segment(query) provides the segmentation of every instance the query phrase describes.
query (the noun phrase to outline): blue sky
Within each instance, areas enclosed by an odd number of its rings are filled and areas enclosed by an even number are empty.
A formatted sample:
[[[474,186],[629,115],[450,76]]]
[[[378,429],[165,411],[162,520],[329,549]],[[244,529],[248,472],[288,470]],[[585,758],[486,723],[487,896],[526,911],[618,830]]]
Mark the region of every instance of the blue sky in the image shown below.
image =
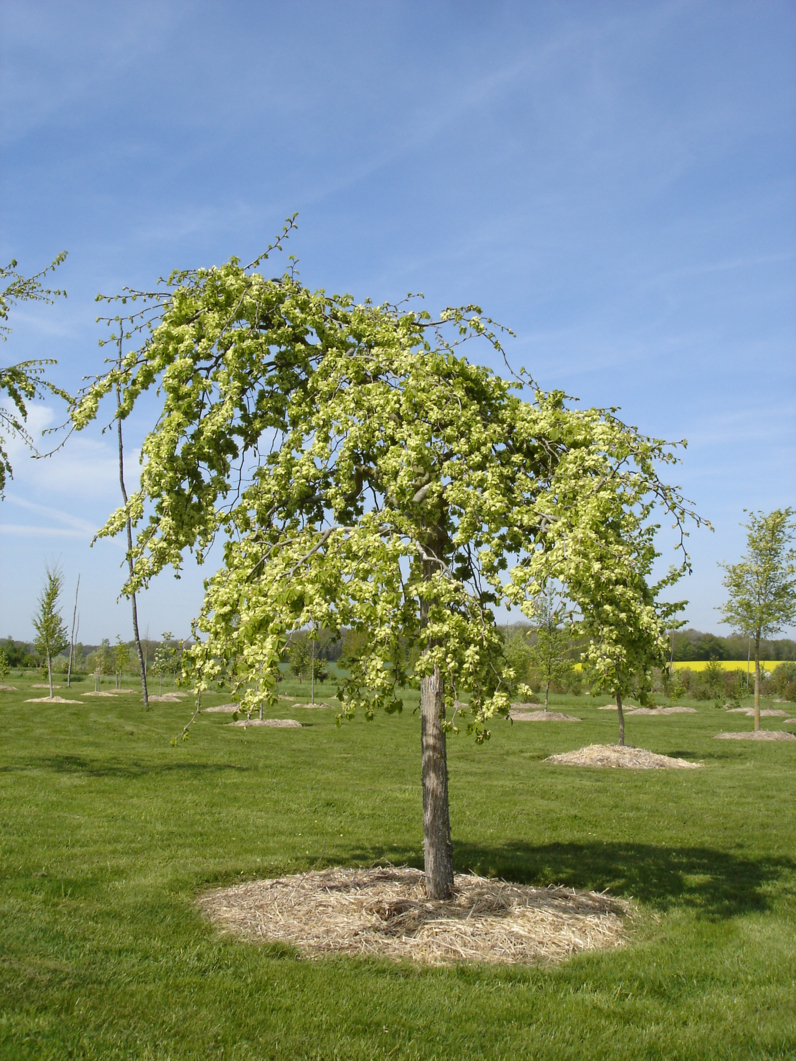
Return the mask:
[[[253,258],[296,210],[300,229],[290,242],[306,284],[379,301],[422,290],[431,309],[473,301],[516,332],[508,353],[546,388],[561,387],[587,405],[620,405],[623,417],[651,435],[690,441],[674,478],[716,529],[691,535],[694,574],[680,585],[691,625],[716,630],[722,590],[717,560],[737,560],[744,546],[743,508],[768,510],[794,503],[796,431],[796,4],[774,2],[521,3],[399,2],[54,3],[6,0],[0,11],[2,82],[2,257],[32,273],[64,248],[70,253],[56,280],[70,295],[54,307],[20,306],[0,360],[57,356],[53,377],[70,390],[102,365],[95,293],[151,284],[171,269]],[[42,463],[14,449],[15,477],[0,508],[0,634],[27,638],[45,563],[61,562],[70,593],[81,571],[81,638],[130,636],[129,607],[117,602],[123,553],[119,543],[87,544],[119,499],[112,439],[96,430],[71,439],[62,452]],[[165,575],[140,601],[144,629],[186,634],[201,597],[201,577],[190,567],[179,583]],[[144,410],[127,424],[128,477],[147,422]],[[63,411],[47,403],[31,411],[36,430],[57,423]]]

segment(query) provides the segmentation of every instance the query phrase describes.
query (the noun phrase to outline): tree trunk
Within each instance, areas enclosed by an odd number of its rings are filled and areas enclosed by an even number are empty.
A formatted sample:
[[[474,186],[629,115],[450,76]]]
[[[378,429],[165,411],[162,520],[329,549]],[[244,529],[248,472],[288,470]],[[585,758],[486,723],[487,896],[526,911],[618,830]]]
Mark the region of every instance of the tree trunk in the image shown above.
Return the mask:
[[[421,734],[425,879],[427,896],[431,899],[450,899],[453,893],[454,875],[449,809],[446,745],[446,737],[441,724],[444,717],[443,688],[439,669],[435,667],[434,673],[421,679]]]
[[[625,741],[624,715],[621,696],[617,691],[616,696],[616,702],[618,714],[619,726],[619,732],[618,747],[624,747]]]
[[[48,677],[49,689],[49,696],[52,700],[54,693],[53,689],[52,668],[52,661],[51,656],[48,649],[47,656]]]
[[[315,705],[315,642],[312,642],[311,669],[311,704]]]
[[[546,686],[545,695],[545,703],[544,708],[546,713],[548,711],[549,691],[550,684],[549,679]]]
[[[71,688],[71,674],[73,659],[76,630],[78,593],[79,591],[80,573],[77,580],[73,614],[73,618],[70,641],[70,648],[67,673],[67,688]]]
[[[755,674],[754,697],[754,730],[759,732],[760,728],[760,631],[758,631],[755,640]]]
[[[143,706],[148,709],[148,696],[146,666],[140,639],[138,621],[136,596],[133,590],[131,595],[133,632],[139,661],[142,690]],[[122,421],[118,417],[117,424],[119,463],[119,478],[124,505],[127,506],[128,500],[124,477]],[[128,553],[128,565],[131,581],[134,574],[132,528],[131,521],[128,515],[126,522]],[[121,391],[117,387],[117,406],[121,406]],[[121,364],[121,336],[119,342],[119,358]]]

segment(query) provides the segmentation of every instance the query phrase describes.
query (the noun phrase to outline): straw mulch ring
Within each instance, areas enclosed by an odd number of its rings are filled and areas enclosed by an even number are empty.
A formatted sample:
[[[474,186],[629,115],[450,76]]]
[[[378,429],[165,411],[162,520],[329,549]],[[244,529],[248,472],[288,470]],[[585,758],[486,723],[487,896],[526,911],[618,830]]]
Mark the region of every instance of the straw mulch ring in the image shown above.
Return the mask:
[[[670,707],[657,707],[653,708],[641,707],[631,709],[625,714],[634,715],[652,715],[656,716],[677,714],[684,713],[696,713],[696,709],[690,707],[680,706],[672,706]]]
[[[615,745],[592,745],[575,751],[551,756],[543,761],[559,764],[580,766],[643,769],[684,769],[699,768],[704,764],[691,762],[627,746],[620,747]]]
[[[531,711],[512,708],[508,717],[514,721],[537,721],[541,722],[550,721],[581,722],[580,718],[559,712],[551,711],[544,712],[544,709]]]
[[[232,714],[241,710],[240,705],[232,703],[223,704],[223,705],[207,707],[203,709],[204,713],[217,713]]]
[[[98,691],[90,691],[80,694],[88,697],[107,698],[114,698],[119,694],[114,690],[102,690]]]
[[[760,709],[760,717],[786,717],[788,713],[785,711],[777,709]],[[743,714],[747,717],[754,717],[755,713],[754,708],[748,708],[742,707],[730,709],[727,713],[738,713]]]
[[[26,703],[50,703],[73,704],[79,704],[83,701],[62,698],[59,696],[55,696],[51,697],[47,696],[43,697],[26,699]]]
[[[187,698],[187,693],[170,692],[162,695],[148,695],[148,701],[151,702],[178,703]]]
[[[499,964],[522,964],[559,961],[580,950],[621,946],[624,941],[624,921],[633,910],[630,903],[597,893],[580,893],[564,888],[533,888],[470,875],[455,875],[455,897],[449,901],[427,900],[423,873],[412,868],[333,869],[244,884],[208,893],[199,899],[199,904],[209,918],[226,930],[251,940],[279,941],[294,946],[311,959],[336,954],[410,960],[434,966],[466,961]]]
[[[18,691],[16,687],[8,685],[0,685],[0,692],[7,692]]]
[[[796,736],[790,732],[784,731],[771,731],[759,730],[757,731],[731,732],[723,732],[715,735],[714,739],[750,740],[761,741],[791,741],[796,740]]]
[[[316,702],[312,703],[308,702],[306,703],[294,703],[293,707],[300,709],[332,709],[332,705],[324,702]]]
[[[35,689],[49,689],[49,683],[32,683],[30,688]],[[61,688],[61,684],[54,682],[52,688],[57,689]]]
[[[290,719],[261,719],[257,718],[247,719],[243,718],[229,723],[226,725],[246,728],[252,726],[276,728],[302,728],[302,724],[296,720]]]

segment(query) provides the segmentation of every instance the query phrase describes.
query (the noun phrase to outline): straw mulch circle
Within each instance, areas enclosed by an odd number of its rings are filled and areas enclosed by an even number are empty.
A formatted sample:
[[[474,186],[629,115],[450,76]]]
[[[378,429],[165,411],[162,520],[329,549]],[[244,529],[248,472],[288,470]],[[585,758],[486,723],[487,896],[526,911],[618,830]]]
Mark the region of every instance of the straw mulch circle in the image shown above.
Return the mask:
[[[715,735],[714,739],[748,740],[761,741],[791,741],[796,740],[796,736],[790,732],[784,731],[771,731],[759,730],[757,731],[731,732],[723,732]]]
[[[52,697],[47,696],[43,697],[26,699],[26,703],[49,703],[72,704],[81,704],[82,701],[63,698],[59,696],[54,696]]]
[[[778,709],[760,709],[760,717],[785,717],[788,712]],[[728,709],[728,713],[738,713],[743,714],[747,717],[754,717],[755,713],[753,708],[740,707]]]
[[[17,687],[12,686],[8,685],[0,685],[0,692],[7,692],[18,691]]]
[[[551,711],[544,712],[544,709],[531,711],[515,709],[512,708],[508,717],[514,721],[555,721],[578,722],[582,721],[580,718],[559,712]]]
[[[657,716],[687,713],[697,713],[695,708],[680,706],[672,706],[670,707],[659,707],[651,708],[643,707],[633,708],[624,713],[630,715],[636,715]]]
[[[294,707],[298,709],[333,709],[331,704],[323,702],[316,702],[312,703],[308,702],[306,703],[294,703]]]
[[[640,769],[686,769],[699,768],[704,764],[691,762],[627,746],[620,747],[615,745],[592,745],[575,751],[551,756],[543,761],[551,763],[580,766]]]
[[[302,724],[296,720],[290,719],[264,719],[254,718],[248,719],[243,718],[229,723],[226,725],[244,728],[251,727],[290,728],[302,728]]]
[[[597,893],[580,893],[564,888],[533,888],[470,875],[455,875],[455,897],[449,901],[427,900],[423,873],[412,868],[332,869],[249,883],[207,893],[198,902],[208,917],[227,931],[251,940],[279,941],[294,946],[310,959],[337,954],[411,960],[428,965],[444,965],[463,961],[514,964],[559,961],[578,951],[623,945],[625,919],[633,911],[630,903]]]
[[[176,692],[171,692],[161,695],[148,695],[148,702],[178,703],[187,698],[187,694]]]

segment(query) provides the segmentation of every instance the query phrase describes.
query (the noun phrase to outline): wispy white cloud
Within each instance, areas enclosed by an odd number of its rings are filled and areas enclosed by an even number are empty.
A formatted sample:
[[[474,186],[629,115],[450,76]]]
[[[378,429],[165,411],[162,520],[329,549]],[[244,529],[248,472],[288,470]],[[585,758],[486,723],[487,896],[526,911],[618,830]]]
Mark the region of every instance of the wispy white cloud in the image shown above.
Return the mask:
[[[85,531],[60,527],[50,527],[16,524],[0,524],[0,534],[22,536],[27,538],[34,537],[48,537],[75,538],[86,540],[87,535]]]

